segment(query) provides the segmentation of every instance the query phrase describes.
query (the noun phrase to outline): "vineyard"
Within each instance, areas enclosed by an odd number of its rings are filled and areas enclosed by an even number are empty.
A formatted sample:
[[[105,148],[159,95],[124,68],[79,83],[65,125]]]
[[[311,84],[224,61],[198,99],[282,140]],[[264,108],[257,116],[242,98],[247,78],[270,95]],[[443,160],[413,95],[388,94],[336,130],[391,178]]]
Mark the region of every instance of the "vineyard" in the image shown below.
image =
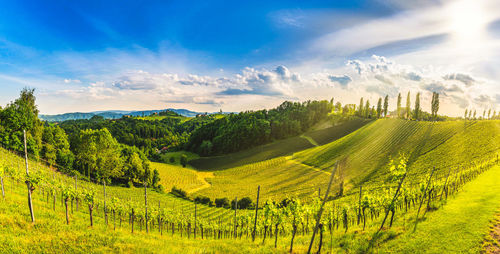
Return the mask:
[[[402,231],[418,231],[421,219],[446,207],[448,200],[453,200],[467,184],[492,168],[498,171],[497,149],[494,135],[480,146],[476,146],[478,131],[499,124],[478,122],[464,123],[447,122],[442,124],[384,121],[375,122],[333,143],[299,153],[292,158],[282,157],[222,171],[213,179],[212,184],[219,187],[217,180],[232,177],[242,179],[233,186],[260,184],[251,192],[249,187],[238,191],[235,186],[226,193],[221,189],[213,194],[235,197],[257,196],[254,209],[237,209],[238,202],[232,204],[231,209],[210,207],[152,191],[147,188],[128,188],[81,181],[73,177],[63,175],[32,159],[27,162],[30,172],[27,177],[23,158],[5,150],[1,152],[1,175],[4,215],[17,209],[25,215],[11,219],[4,217],[6,225],[14,230],[33,226],[27,224],[30,212],[25,204],[28,183],[33,200],[33,223],[35,229],[53,227],[60,229],[65,224],[88,228],[100,227],[93,237],[116,237],[115,243],[126,249],[125,239],[131,239],[133,235],[140,235],[135,241],[156,241],[167,239],[162,248],[170,248],[173,240],[187,243],[193,239],[202,240],[214,251],[225,246],[227,251],[231,242],[237,242],[249,250],[264,247],[270,251],[286,252],[335,251],[354,247],[346,245],[356,243],[359,251],[368,251],[377,248],[368,239],[384,241],[394,237],[392,228]],[[355,187],[344,186],[342,179],[351,179],[354,183],[363,176],[351,169],[360,160],[355,157],[382,159],[383,154],[388,161],[372,175],[373,179]],[[467,151],[466,159],[428,162],[425,157],[435,152],[446,158],[441,153],[464,143],[470,146],[456,153]],[[407,133],[385,143],[378,140],[367,142],[366,138],[372,131],[377,138],[384,133]],[[174,184],[190,183],[194,177],[181,177],[172,179]],[[398,156],[387,154],[381,147],[397,147]],[[339,146],[350,155],[341,157],[335,154]],[[17,245],[9,241],[2,247],[15,251]],[[136,250],[142,252],[149,252],[146,246],[139,243]],[[297,161],[309,154],[318,155],[305,160],[303,165]],[[334,163],[324,161],[326,154],[332,156]],[[412,154],[405,142],[412,142],[414,149]],[[383,151],[380,157],[373,156],[376,151]],[[455,138],[462,133],[466,134],[459,141]],[[40,212],[43,216],[41,221],[35,220]],[[388,123],[393,127],[389,130],[384,128]],[[464,128],[456,129],[456,124],[461,124]],[[266,171],[262,174],[262,168],[275,169]],[[212,187],[199,192],[213,191]],[[325,166],[323,171],[314,166]],[[284,185],[276,185],[278,179]],[[188,176],[184,171],[179,176]],[[100,251],[107,251],[104,245]],[[359,151],[353,148],[362,146]],[[361,232],[359,237],[353,236]]]

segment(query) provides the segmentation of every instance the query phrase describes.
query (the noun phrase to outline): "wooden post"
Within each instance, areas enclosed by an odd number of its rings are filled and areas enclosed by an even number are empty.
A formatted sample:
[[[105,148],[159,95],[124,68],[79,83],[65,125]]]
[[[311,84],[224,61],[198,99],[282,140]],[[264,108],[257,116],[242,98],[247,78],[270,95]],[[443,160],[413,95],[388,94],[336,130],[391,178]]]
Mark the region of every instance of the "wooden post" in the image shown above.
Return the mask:
[[[253,243],[255,241],[256,233],[257,220],[258,214],[259,197],[260,193],[260,184],[258,187],[257,194],[257,198],[255,210],[255,215],[254,226],[252,234],[252,239]]]
[[[237,203],[238,205],[237,201],[238,201],[237,197],[235,197],[234,212],[235,210],[234,217],[234,233],[236,239],[237,237]]]
[[[31,184],[27,178],[26,182],[28,190],[28,204],[30,211],[32,222],[33,223],[35,223],[35,219],[34,214],[32,203],[32,195],[31,197],[32,192],[31,188]],[[27,149],[26,135],[26,131],[24,130],[23,130],[24,138],[24,148],[25,156],[26,172],[26,176],[29,178],[28,158]]]
[[[105,219],[106,227],[108,224],[107,208],[106,206],[106,183],[104,179],[103,180],[103,185],[104,197],[104,201],[103,206]]]
[[[77,195],[76,200],[76,211],[80,210],[79,209],[79,200]],[[77,177],[75,174],[75,195],[77,192]]]
[[[146,228],[146,232],[149,233],[148,220],[148,212],[147,195],[147,184],[145,179],[144,184],[145,193],[144,191],[145,200],[145,216]]]
[[[318,212],[316,223],[311,240],[309,246],[308,250],[308,254],[312,253],[311,252],[312,246],[313,245],[315,236],[319,227],[320,221],[323,211],[324,206],[328,197],[329,192],[333,181],[334,175],[336,171],[338,166],[338,162],[336,162],[331,174],[329,183],[326,191],[325,196]]]
[[[360,185],[359,194],[358,212],[357,224],[359,225],[360,224],[361,214],[362,213],[361,209],[362,211],[361,207],[362,191],[362,185]]]
[[[194,218],[194,239],[196,239],[196,228],[197,230],[196,226],[198,225],[196,225],[197,219],[197,204],[195,201],[195,205]]]
[[[418,210],[416,215],[415,224],[413,232],[415,232],[417,227],[418,222],[418,218],[420,210],[424,200],[425,194],[426,194],[432,178],[433,174],[435,170],[435,168],[434,166],[430,176],[425,189],[424,194],[422,197]]]
[[[448,178],[449,178],[451,171],[451,166],[448,173],[444,184],[443,187],[440,197],[440,200],[442,200],[442,197],[445,191],[445,190],[447,187]]]
[[[159,231],[161,234],[162,236],[162,222],[161,213],[162,215],[161,210],[161,202],[159,199],[158,204],[159,204],[158,217],[158,227]]]

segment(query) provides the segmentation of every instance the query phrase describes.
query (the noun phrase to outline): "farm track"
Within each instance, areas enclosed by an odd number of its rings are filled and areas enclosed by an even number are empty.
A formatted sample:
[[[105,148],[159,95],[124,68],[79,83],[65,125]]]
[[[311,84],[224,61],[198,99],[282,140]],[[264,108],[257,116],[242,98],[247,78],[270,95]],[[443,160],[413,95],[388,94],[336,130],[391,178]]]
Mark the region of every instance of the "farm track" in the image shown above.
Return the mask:
[[[318,147],[319,145],[314,139],[310,137],[303,134],[303,135],[300,136],[300,137],[305,139],[310,142],[313,146]]]
[[[197,172],[197,178],[201,183],[202,181],[203,185],[199,187],[192,189],[191,188],[188,192],[188,194],[191,194],[204,189],[208,188],[212,186],[206,179],[209,178],[213,178],[215,177],[213,172]]]

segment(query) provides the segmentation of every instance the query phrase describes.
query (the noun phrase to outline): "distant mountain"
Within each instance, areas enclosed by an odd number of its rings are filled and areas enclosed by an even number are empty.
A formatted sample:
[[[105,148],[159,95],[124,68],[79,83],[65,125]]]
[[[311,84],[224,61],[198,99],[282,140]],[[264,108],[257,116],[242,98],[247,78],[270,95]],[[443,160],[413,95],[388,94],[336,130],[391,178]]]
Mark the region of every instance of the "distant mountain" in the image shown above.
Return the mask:
[[[39,116],[41,120],[52,122],[59,122],[68,120],[89,119],[96,115],[101,116],[106,119],[119,119],[125,115],[136,116],[148,116],[154,113],[158,113],[167,110],[169,110],[186,117],[192,117],[202,113],[192,111],[185,109],[176,109],[168,108],[170,109],[156,110],[134,111],[123,111],[117,110],[103,111],[99,111],[84,113],[79,112],[69,113],[54,115],[41,115]]]

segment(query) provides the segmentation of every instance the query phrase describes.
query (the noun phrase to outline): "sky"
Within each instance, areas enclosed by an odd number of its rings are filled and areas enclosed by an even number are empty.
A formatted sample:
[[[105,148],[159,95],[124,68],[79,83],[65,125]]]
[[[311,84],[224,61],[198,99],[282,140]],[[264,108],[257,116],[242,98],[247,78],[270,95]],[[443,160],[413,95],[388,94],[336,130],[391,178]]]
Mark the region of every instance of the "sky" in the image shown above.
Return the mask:
[[[49,1],[0,1],[0,106],[15,100],[23,87],[35,88],[39,108],[42,114],[112,110],[141,110],[171,108],[182,108],[204,112],[226,111],[233,112],[276,107],[284,101],[331,100],[357,104],[361,96],[375,104],[379,97],[389,96],[390,109],[395,107],[398,92],[403,94],[403,105],[409,91],[412,98],[420,91],[424,110],[429,110],[432,92],[440,93],[440,113],[455,116],[462,115],[465,109],[482,111],[486,109],[500,110],[500,0],[406,0],[268,1]]]

